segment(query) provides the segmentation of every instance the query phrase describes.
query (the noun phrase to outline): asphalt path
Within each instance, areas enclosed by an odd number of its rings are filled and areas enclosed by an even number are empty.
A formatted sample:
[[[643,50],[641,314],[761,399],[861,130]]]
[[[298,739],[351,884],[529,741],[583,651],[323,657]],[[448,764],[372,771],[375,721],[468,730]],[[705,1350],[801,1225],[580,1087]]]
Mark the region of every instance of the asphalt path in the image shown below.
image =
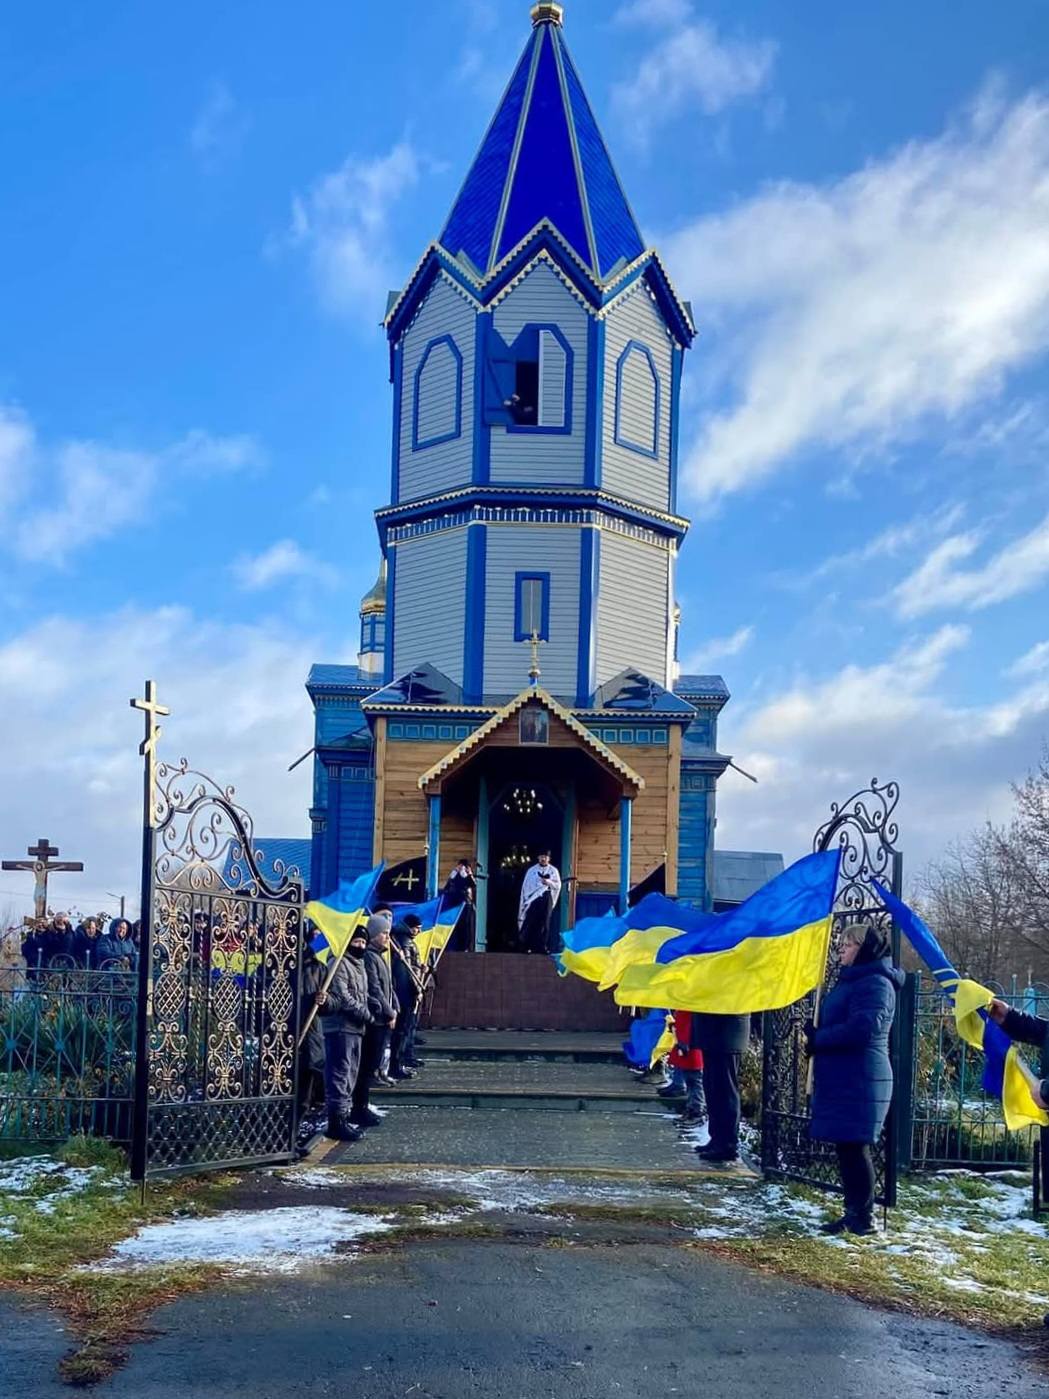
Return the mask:
[[[1045,1399],[1046,1379],[1016,1347],[950,1325],[911,1319],[718,1260],[705,1253],[660,1245],[550,1247],[530,1242],[460,1240],[414,1245],[340,1261],[296,1276],[247,1279],[180,1300],[158,1311],[149,1323],[155,1338],[133,1346],[127,1367],[93,1392],[132,1399],[294,1399],[298,1396],[360,1396],[365,1399],[599,1399],[611,1396],[705,1395],[715,1399],[924,1399],[945,1394],[954,1399]],[[43,1399],[69,1393],[53,1380],[53,1350],[63,1348],[53,1318],[37,1313],[20,1324],[5,1303],[0,1329],[0,1393]]]

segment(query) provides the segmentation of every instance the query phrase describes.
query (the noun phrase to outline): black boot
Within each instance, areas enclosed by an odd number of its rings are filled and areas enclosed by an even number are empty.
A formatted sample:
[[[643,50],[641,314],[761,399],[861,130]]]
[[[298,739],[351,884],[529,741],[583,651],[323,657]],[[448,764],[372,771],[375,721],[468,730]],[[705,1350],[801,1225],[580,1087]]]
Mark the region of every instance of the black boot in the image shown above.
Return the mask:
[[[351,1122],[347,1116],[340,1112],[329,1113],[327,1127],[325,1135],[330,1139],[338,1141],[353,1142],[359,1141],[363,1135],[363,1131]]]
[[[368,1107],[355,1111],[351,1120],[355,1127],[362,1130],[380,1125],[383,1120],[381,1116]]]
[[[826,1235],[838,1235],[849,1229],[849,1215],[843,1215],[838,1218],[823,1224],[819,1226],[819,1233]]]
[[[844,1228],[848,1233],[859,1236],[873,1235],[878,1232],[871,1212],[858,1212],[846,1215]]]

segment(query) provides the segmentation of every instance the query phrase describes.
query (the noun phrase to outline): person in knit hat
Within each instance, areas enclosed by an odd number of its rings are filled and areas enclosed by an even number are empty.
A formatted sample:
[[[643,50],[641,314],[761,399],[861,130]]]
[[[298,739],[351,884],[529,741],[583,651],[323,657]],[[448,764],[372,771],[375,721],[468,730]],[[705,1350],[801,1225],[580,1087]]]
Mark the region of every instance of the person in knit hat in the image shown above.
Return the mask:
[[[364,959],[368,985],[368,1009],[371,1021],[364,1033],[360,1066],[353,1092],[353,1103],[350,1121],[359,1128],[379,1126],[383,1118],[370,1107],[370,1089],[373,1079],[380,1074],[383,1056],[391,1031],[397,1020],[398,1005],[393,988],[391,970],[387,959],[392,921],[391,911],[377,909],[367,920],[368,947]]]

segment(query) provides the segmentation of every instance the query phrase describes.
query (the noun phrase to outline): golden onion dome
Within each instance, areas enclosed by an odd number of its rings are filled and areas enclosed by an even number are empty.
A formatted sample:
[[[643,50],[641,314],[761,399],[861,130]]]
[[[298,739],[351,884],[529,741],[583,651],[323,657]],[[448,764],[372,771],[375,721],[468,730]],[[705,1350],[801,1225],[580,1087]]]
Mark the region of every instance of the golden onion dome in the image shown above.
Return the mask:
[[[362,616],[377,614],[386,614],[387,567],[385,558],[383,558],[377,580],[371,589],[362,600],[360,610]]]

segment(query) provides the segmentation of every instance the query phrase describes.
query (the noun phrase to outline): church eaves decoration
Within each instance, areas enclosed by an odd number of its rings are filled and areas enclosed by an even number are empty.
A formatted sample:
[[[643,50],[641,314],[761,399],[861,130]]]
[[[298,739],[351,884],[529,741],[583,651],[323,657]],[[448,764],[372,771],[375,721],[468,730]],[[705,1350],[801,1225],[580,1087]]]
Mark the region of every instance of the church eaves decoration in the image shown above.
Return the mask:
[[[419,777],[418,786],[422,790],[445,775],[465,757],[485,742],[487,738],[531,701],[538,701],[565,725],[599,761],[614,770],[619,777],[636,788],[639,793],[645,786],[644,778],[634,770],[581,723],[543,687],[529,686],[491,716],[486,722]]]

